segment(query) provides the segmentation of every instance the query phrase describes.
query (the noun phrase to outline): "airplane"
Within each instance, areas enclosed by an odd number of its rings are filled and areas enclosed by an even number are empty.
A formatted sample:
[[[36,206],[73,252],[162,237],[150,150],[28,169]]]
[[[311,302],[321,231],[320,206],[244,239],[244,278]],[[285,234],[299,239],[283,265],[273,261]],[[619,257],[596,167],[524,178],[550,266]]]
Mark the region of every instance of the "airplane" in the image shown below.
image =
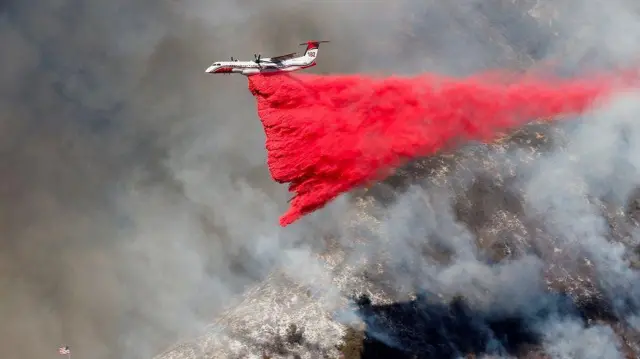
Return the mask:
[[[239,61],[231,56],[231,61],[223,62],[215,62],[204,72],[212,74],[231,74],[235,73],[250,76],[258,74],[276,74],[296,71],[312,67],[316,65],[316,60],[320,43],[326,43],[330,41],[309,41],[299,45],[302,46],[306,45],[306,50],[302,56],[297,57],[295,52],[289,54],[267,58],[262,58],[260,54],[254,54],[254,61]]]

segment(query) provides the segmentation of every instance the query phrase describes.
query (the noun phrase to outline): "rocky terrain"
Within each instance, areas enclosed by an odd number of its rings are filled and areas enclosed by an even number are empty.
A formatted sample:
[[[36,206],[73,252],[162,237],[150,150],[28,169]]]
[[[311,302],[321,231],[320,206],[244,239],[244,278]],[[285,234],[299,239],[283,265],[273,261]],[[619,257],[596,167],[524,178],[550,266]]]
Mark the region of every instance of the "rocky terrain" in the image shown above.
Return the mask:
[[[454,218],[471,231],[456,239],[471,243],[448,245],[445,241],[454,239],[434,232],[425,237],[424,227],[439,214],[419,207],[409,216],[423,242],[414,243],[422,253],[410,259],[424,261],[424,265],[444,266],[441,273],[452,270],[451,255],[468,245],[464,250],[473,251],[476,263],[454,270],[479,271],[451,288],[444,282],[440,292],[425,288],[429,293],[419,291],[421,278],[410,278],[413,270],[407,270],[407,283],[393,283],[399,264],[379,247],[359,262],[345,256],[345,250],[337,243],[327,245],[327,253],[319,255],[342,299],[331,301],[279,273],[273,273],[267,281],[245,293],[243,301],[225,314],[205,336],[161,354],[160,358],[199,358],[266,357],[337,358],[342,353],[348,358],[441,358],[462,355],[481,357],[488,353],[497,357],[539,358],[556,357],[544,348],[545,333],[533,328],[529,321],[560,321],[568,330],[590,332],[595,341],[601,335],[611,337],[598,340],[615,342],[620,351],[629,359],[640,356],[639,331],[622,319],[608,288],[599,288],[603,283],[590,259],[594,254],[577,253],[565,241],[544,233],[544,225],[523,213],[524,195],[511,191],[509,184],[526,167],[535,165],[537,159],[563,139],[560,129],[544,123],[529,126],[488,146],[471,147],[454,154],[447,154],[412,163],[393,177],[361,194],[354,201],[351,234],[366,246],[367,238],[376,237],[374,246],[381,246],[382,236],[378,233],[381,222],[375,213],[385,213],[376,204],[391,202],[401,193],[411,192],[410,201],[422,202],[424,206],[440,206],[430,193],[455,188]],[[637,214],[636,199],[631,197],[626,208],[616,207],[598,200],[596,204],[607,220],[611,243],[619,244],[629,258],[619,260],[633,269],[638,261],[638,242],[632,235]],[[349,299],[358,303],[360,317],[337,321],[334,312],[349,308]],[[636,313],[634,292],[637,282],[629,282],[623,310]],[[600,358],[615,352],[588,354],[576,346],[571,357]],[[523,269],[510,273],[510,266],[518,266],[519,261],[524,266],[541,272],[518,275]],[[525,288],[518,280],[530,281],[532,276],[539,276],[538,289]],[[503,155],[517,149],[523,151],[518,159],[506,159]],[[363,334],[366,323],[385,334]],[[401,348],[388,343],[387,335],[397,336]],[[527,256],[533,256],[541,262],[533,266]],[[508,302],[522,300],[521,296],[533,296],[522,303]],[[405,224],[410,235],[412,224]],[[419,189],[406,189],[417,184]],[[329,301],[335,307],[325,307]]]

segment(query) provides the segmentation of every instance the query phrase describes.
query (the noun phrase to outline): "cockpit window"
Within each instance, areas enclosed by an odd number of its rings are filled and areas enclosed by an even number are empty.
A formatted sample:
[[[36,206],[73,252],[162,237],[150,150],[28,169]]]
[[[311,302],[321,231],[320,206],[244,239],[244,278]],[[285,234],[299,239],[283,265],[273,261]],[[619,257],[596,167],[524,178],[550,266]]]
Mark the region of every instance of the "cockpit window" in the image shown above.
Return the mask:
[[[213,66],[218,66],[221,64],[219,63],[214,63]]]

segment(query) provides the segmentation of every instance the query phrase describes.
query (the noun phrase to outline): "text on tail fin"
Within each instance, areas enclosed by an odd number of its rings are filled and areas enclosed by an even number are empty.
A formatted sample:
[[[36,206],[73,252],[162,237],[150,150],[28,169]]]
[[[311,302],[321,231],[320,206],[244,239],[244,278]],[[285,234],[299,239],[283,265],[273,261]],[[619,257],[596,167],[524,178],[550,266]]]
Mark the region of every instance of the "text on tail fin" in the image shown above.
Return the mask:
[[[306,56],[315,58],[317,56],[317,52],[320,43],[326,43],[330,41],[308,41],[308,42],[300,44],[302,46],[306,45],[306,47],[304,55]]]

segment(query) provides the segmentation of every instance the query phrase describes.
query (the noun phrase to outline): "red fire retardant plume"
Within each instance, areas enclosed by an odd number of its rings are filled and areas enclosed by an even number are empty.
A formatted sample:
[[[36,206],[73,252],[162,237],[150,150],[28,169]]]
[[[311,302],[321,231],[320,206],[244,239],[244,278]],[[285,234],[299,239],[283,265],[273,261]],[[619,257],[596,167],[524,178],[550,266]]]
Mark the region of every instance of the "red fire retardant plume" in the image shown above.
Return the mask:
[[[507,130],[532,120],[585,111],[596,98],[613,90],[614,81],[603,78],[594,78],[587,80],[538,80],[527,77],[492,73],[465,79],[457,79],[429,75],[407,78],[380,78],[360,76],[324,76],[305,74],[249,77],[249,88],[257,101],[258,114],[264,126],[269,169],[275,181],[290,184],[289,190],[294,194],[289,210],[280,218],[280,224],[285,227],[304,215],[320,208],[339,195],[352,189],[383,178],[389,171],[416,157],[434,154],[445,146],[464,140],[490,141],[499,131]]]

